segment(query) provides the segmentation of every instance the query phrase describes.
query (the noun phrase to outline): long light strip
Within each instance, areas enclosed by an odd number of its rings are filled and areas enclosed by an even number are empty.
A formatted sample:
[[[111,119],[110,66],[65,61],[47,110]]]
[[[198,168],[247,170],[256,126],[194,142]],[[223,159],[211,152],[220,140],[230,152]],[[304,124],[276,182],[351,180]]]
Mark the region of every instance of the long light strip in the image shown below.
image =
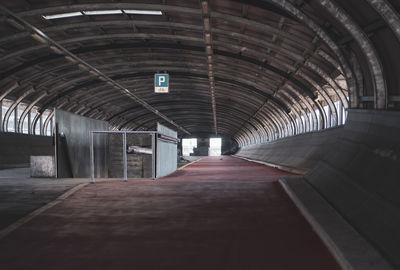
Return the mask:
[[[213,119],[215,134],[218,134],[217,121],[216,112],[215,89],[215,80],[213,68],[213,52],[212,43],[211,28],[210,15],[209,4],[207,0],[203,0],[201,3],[203,18],[204,34],[205,46],[205,50],[207,57],[208,76],[209,78],[210,90],[212,109],[213,115]]]
[[[83,14],[88,15],[106,15],[121,14],[123,13],[122,10],[96,10],[92,11],[82,11]]]
[[[86,16],[105,15],[113,15],[127,13],[125,14],[144,15],[163,15],[162,11],[152,10],[89,10],[87,11],[83,11],[63,13],[57,14],[47,15],[43,15],[42,17],[47,20],[59,19],[64,18],[74,17],[86,15]]]
[[[126,14],[130,14],[143,15],[162,15],[162,11],[143,10],[123,10]]]
[[[84,15],[80,12],[71,12],[69,13],[63,13],[51,15],[43,15],[42,17],[47,20],[57,19],[64,18],[80,16]]]
[[[128,97],[144,107],[145,108],[179,129],[185,133],[189,134],[191,133],[160,112],[145,101],[134,94],[122,85],[94,67],[69,51],[55,41],[53,40],[40,30],[27,22],[6,8],[0,5],[0,9],[6,16],[10,18],[7,22],[18,29],[24,29],[29,32],[30,32],[31,36],[41,43],[47,45],[53,51],[59,54],[64,55],[65,59],[75,64],[79,64],[79,68],[89,72],[100,80],[104,81],[109,85],[115,88]]]

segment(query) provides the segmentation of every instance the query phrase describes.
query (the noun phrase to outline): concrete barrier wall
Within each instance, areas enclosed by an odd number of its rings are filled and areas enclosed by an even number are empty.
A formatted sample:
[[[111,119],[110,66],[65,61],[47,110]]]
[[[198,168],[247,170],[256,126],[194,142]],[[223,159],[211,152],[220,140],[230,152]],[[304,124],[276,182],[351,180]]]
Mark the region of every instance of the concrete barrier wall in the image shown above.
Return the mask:
[[[0,169],[27,167],[31,166],[30,165],[30,156],[53,155],[55,150],[53,143],[53,137],[31,135],[15,133],[0,133]]]
[[[334,142],[327,153],[314,169],[304,176],[332,205],[336,209],[388,259],[394,265],[396,269],[400,269],[400,113],[392,112],[366,111],[351,111],[347,123],[339,139]]]
[[[330,146],[342,132],[344,126],[321,131],[308,133],[282,139],[271,142],[244,147],[240,149],[236,155],[243,157],[262,161],[281,166],[288,170],[304,173],[309,171],[316,166],[317,162],[319,162],[330,147]]]
[[[241,149],[238,155],[290,167],[298,168],[306,172],[305,178],[348,222],[368,240],[394,265],[396,269],[400,269],[400,113],[396,112],[357,110],[350,110],[345,127],[327,130],[323,132],[311,133],[284,139],[269,143],[251,146]]]
[[[33,177],[42,177],[51,178],[56,177],[56,170],[55,157],[53,156],[31,156],[30,161],[30,172],[31,172],[30,176]]]

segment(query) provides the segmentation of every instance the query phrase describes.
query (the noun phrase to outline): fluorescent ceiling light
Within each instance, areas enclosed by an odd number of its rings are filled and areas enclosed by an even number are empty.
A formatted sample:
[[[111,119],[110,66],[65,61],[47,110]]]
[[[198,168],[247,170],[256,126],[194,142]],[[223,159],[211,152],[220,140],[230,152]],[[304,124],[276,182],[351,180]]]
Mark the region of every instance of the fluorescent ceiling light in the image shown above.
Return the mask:
[[[120,10],[96,10],[94,11],[83,11],[83,14],[88,15],[105,15],[118,14],[122,14],[122,11]]]
[[[72,12],[68,13],[64,13],[51,15],[44,15],[42,16],[43,18],[48,20],[64,18],[71,17],[80,16],[84,15],[80,12]]]
[[[64,18],[86,15],[90,16],[91,15],[105,15],[122,14],[123,12],[127,14],[144,15],[162,15],[162,11],[146,10],[87,10],[89,11],[63,13],[50,15],[43,15],[42,17],[47,20],[57,19]]]
[[[161,11],[145,10],[124,10],[124,12],[128,14],[145,15],[162,15],[162,12]]]

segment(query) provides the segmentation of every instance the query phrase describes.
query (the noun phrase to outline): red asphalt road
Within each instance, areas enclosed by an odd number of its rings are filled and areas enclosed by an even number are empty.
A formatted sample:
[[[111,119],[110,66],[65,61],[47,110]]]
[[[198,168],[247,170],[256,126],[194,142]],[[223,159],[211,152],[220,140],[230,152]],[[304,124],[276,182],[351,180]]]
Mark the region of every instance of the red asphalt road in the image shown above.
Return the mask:
[[[311,269],[326,270],[340,268],[324,245],[284,192],[277,182],[279,177],[288,173],[273,168],[232,157],[208,157],[186,167],[165,178],[156,181],[140,180],[104,182],[86,186],[61,203],[49,209],[0,240],[0,269],[38,269],[42,270],[87,269],[168,269],[181,270],[238,269],[242,270],[269,269]]]

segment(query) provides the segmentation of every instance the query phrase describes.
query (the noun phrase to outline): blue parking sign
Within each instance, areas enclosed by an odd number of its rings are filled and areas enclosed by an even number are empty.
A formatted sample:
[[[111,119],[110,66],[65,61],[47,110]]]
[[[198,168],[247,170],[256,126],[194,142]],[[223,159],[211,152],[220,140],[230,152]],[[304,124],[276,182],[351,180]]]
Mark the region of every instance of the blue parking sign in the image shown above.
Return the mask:
[[[168,93],[169,91],[169,74],[155,74],[154,81],[154,88],[155,93]]]

